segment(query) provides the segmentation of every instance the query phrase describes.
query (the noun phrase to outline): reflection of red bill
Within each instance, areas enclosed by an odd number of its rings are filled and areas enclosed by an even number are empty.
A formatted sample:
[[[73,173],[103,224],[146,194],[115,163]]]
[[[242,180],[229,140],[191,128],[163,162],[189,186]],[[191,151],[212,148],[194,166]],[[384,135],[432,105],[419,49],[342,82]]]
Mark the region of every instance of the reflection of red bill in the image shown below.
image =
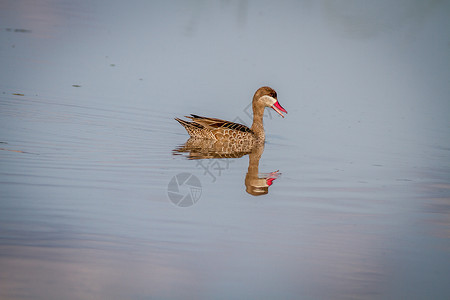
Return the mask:
[[[271,107],[272,108],[279,114],[284,118],[284,115],[281,113],[283,112],[287,114],[287,111],[280,105],[278,101],[274,103]]]
[[[267,185],[270,186],[271,186],[273,182],[276,178],[268,178],[266,181]]]

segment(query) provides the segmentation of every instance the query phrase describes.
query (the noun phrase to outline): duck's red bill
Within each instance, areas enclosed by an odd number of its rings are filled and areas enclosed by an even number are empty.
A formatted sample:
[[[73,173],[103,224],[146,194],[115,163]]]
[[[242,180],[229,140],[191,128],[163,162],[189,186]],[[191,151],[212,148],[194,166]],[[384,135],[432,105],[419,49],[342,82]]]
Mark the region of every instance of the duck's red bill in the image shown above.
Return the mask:
[[[271,107],[279,114],[284,118],[284,115],[281,113],[283,112],[287,114],[287,111],[280,105],[278,101],[274,103]]]

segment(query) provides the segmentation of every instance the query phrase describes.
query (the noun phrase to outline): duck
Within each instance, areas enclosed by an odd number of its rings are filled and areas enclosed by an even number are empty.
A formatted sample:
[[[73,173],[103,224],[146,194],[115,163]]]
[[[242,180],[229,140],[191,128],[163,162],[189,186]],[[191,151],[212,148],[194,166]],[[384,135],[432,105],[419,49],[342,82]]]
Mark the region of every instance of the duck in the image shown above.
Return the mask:
[[[269,86],[262,86],[255,93],[252,100],[253,120],[251,128],[241,124],[220,119],[205,117],[193,114],[185,117],[192,121],[183,120],[179,118],[175,118],[186,130],[190,136],[194,138],[207,139],[215,141],[224,141],[232,143],[263,143],[265,140],[265,133],[263,125],[263,117],[265,108],[270,107],[284,118],[283,113],[288,113],[280,104],[278,100],[276,91]]]

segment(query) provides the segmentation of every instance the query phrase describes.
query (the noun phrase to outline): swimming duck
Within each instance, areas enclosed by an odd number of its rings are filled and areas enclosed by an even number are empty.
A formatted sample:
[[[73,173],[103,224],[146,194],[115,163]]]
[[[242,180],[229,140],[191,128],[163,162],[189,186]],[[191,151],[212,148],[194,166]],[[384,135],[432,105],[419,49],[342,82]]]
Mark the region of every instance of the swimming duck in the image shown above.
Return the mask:
[[[247,142],[251,143],[256,142],[264,142],[265,138],[265,134],[263,126],[263,118],[265,106],[273,109],[284,118],[283,112],[286,113],[288,112],[278,103],[276,91],[268,86],[265,86],[258,89],[254,94],[252,103],[253,115],[253,123],[251,128],[241,124],[214,118],[204,117],[192,114],[185,117],[192,120],[191,122],[176,118],[175,118],[187,131],[191,137],[215,140],[219,140],[242,143]]]

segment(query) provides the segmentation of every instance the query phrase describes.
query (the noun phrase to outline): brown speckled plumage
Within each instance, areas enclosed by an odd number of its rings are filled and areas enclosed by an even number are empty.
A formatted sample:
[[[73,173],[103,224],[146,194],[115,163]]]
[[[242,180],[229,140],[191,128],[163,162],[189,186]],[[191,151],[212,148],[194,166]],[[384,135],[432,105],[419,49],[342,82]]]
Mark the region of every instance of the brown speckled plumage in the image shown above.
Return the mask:
[[[280,115],[284,117],[280,111],[287,112],[279,104],[277,100],[277,94],[271,87],[263,87],[257,90],[253,98],[252,106],[253,110],[253,123],[251,129],[244,125],[219,119],[204,117],[192,114],[185,117],[192,120],[191,122],[176,118],[175,118],[187,131],[190,136],[196,138],[227,141],[233,143],[245,143],[264,142],[265,137],[263,125],[263,116],[265,107],[270,107],[277,111]]]

